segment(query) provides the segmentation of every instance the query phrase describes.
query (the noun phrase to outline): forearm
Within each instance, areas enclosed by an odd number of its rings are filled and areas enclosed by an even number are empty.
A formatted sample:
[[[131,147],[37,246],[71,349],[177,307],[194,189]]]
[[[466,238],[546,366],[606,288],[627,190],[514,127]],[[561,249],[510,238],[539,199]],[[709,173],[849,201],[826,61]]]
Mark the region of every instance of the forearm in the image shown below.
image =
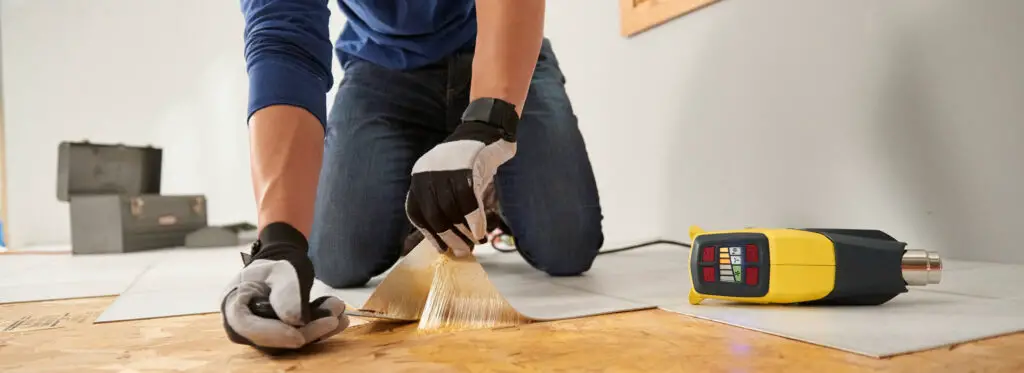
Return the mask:
[[[258,230],[273,222],[285,222],[302,232],[308,238],[311,232],[316,192],[322,158],[324,132],[319,120],[308,111],[294,106],[276,105],[257,110],[250,119],[250,155],[252,183],[258,211]]]
[[[545,0],[476,0],[478,31],[474,58],[470,100],[481,98],[498,98],[515,105],[517,112],[521,115],[542,43],[544,31]]]
[[[332,85],[332,45],[328,36],[328,19],[330,15],[326,0],[241,0],[244,21],[245,56],[249,78],[248,122],[250,131],[250,162],[253,187],[257,205],[259,230],[273,222],[287,223],[300,231],[308,238],[311,232],[315,198],[322,156],[326,115],[326,93]]]

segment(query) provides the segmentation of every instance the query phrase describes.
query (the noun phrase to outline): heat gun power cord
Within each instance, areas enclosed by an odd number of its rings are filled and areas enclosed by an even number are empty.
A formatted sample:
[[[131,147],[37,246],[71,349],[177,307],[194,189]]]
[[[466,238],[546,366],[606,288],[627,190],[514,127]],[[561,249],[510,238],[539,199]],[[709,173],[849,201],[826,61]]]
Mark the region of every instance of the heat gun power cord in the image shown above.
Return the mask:
[[[598,255],[614,253],[627,251],[650,246],[661,244],[680,246],[689,248],[693,246],[689,243],[685,243],[679,241],[660,239],[653,240],[626,246],[598,251]],[[500,235],[491,240],[491,246],[497,251],[504,253],[512,253],[517,251],[514,245],[511,249],[505,248],[500,248],[498,242],[502,240],[503,237],[508,235]]]
[[[512,253],[518,251],[515,242],[514,236],[509,233],[510,229],[503,219],[499,217],[496,220],[496,225],[491,232],[490,244],[493,249],[502,253]],[[626,246],[603,250],[599,251],[597,255],[607,254],[627,251],[655,245],[662,244],[686,247],[691,249],[691,244],[678,241],[662,239],[657,239]]]
[[[663,244],[680,246],[689,248],[693,246],[689,243],[687,243],[671,240],[657,239],[632,245],[615,248],[604,250],[599,251],[597,255],[606,254],[627,251],[640,248],[659,244]]]

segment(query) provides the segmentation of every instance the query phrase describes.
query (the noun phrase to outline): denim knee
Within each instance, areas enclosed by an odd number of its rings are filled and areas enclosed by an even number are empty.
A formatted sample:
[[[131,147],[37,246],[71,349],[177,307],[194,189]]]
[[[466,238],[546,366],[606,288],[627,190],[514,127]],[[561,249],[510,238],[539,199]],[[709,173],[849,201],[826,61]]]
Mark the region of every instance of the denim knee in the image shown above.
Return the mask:
[[[321,260],[314,260],[314,269],[317,278],[325,284],[333,288],[341,289],[346,288],[354,288],[363,287],[373,276],[368,270],[355,268],[350,268],[340,269],[330,265]]]
[[[315,237],[309,254],[317,278],[325,284],[334,288],[351,288],[362,287],[373,277],[379,275],[391,267],[398,259],[400,247],[386,247],[387,245],[371,245],[367,243],[382,240],[366,240],[342,239],[338,237],[333,240]]]
[[[604,241],[603,233],[599,218],[585,219],[582,224],[558,226],[537,227],[521,234],[513,232],[520,252],[524,259],[534,267],[552,276],[574,276],[582,274],[590,269]]]

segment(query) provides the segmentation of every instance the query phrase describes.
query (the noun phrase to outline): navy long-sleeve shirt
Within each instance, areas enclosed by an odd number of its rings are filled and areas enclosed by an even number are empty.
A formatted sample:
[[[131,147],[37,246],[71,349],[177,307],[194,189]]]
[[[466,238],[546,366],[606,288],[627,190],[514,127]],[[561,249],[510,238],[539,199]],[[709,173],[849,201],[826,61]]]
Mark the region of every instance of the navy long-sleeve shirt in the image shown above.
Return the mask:
[[[473,46],[476,34],[475,0],[336,0],[347,19],[346,25],[334,44],[330,38],[328,0],[240,0],[245,22],[244,35],[244,55],[249,76],[248,116],[267,106],[281,104],[303,107],[317,117],[322,124],[326,124],[326,94],[332,87],[334,78],[331,72],[332,57],[335,53],[342,64],[356,57],[392,69],[412,69],[435,62],[452,53]]]

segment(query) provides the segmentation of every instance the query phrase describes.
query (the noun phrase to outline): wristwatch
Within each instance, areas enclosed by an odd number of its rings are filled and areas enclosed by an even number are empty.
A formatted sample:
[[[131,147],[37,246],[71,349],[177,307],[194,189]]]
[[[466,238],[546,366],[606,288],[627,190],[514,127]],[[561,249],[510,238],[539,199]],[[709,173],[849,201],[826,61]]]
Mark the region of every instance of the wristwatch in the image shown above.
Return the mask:
[[[463,114],[461,118],[463,122],[479,122],[487,124],[500,130],[503,139],[510,142],[515,142],[517,125],[520,118],[515,109],[515,105],[503,100],[495,98],[479,98],[470,102]]]

